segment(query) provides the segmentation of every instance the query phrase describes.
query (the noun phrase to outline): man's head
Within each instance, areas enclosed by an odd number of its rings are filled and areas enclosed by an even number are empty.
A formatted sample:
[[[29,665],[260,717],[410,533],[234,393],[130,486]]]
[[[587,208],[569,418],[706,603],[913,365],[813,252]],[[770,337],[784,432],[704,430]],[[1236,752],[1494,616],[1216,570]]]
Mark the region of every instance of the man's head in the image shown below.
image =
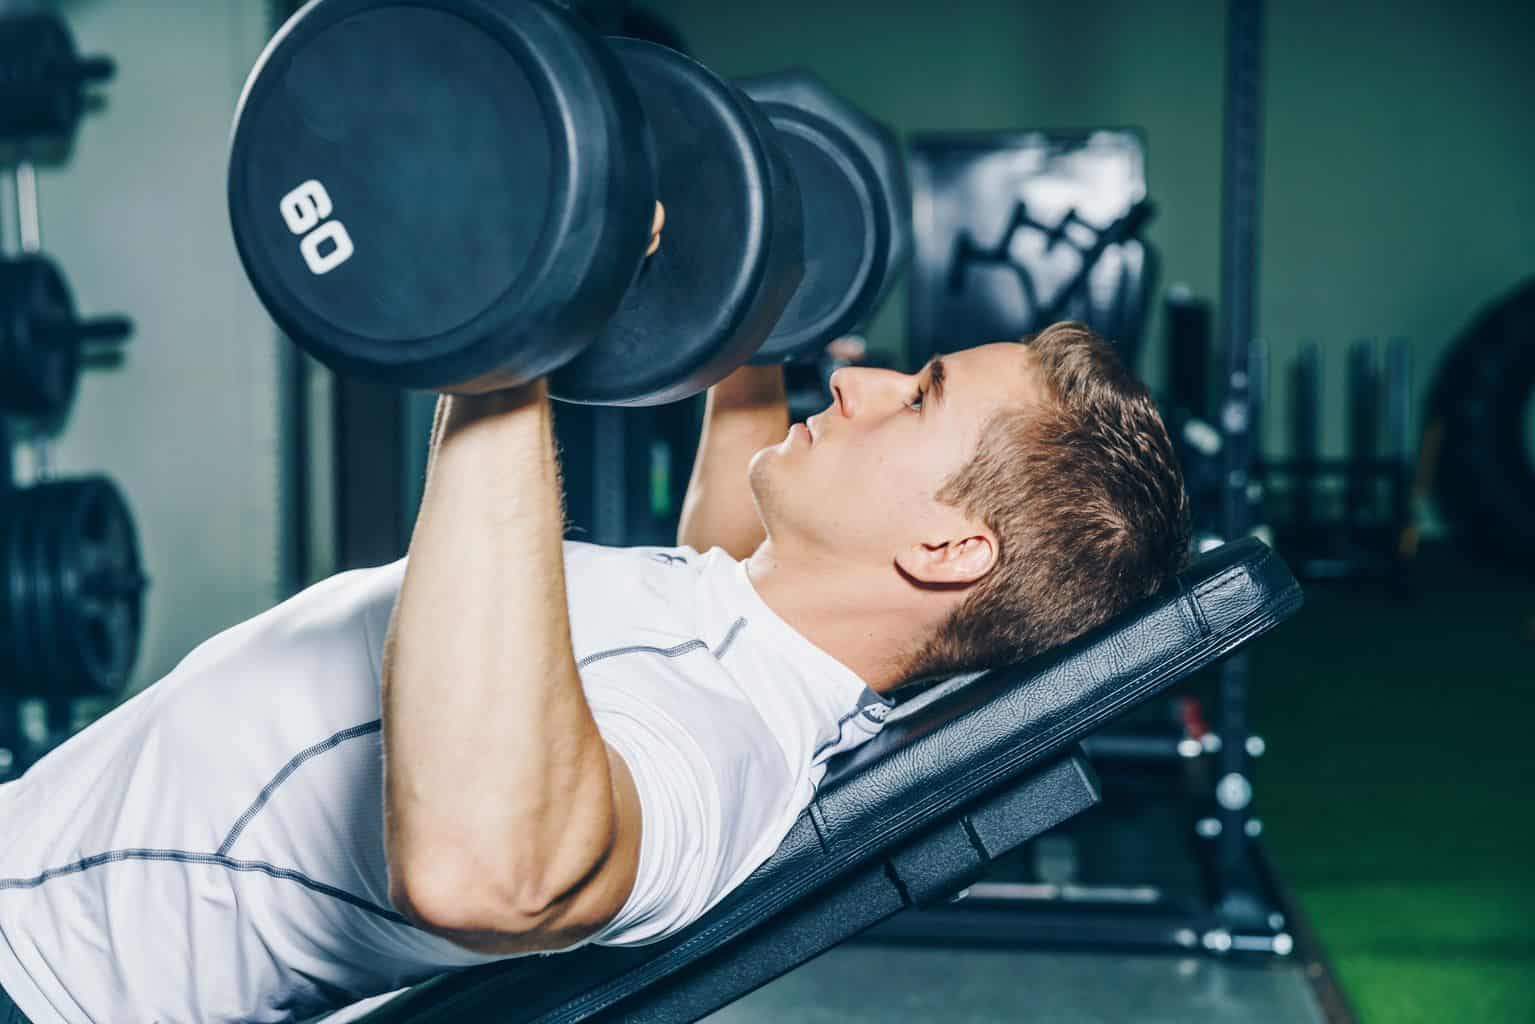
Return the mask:
[[[1185,562],[1189,519],[1181,476],[1164,426],[1148,394],[1105,342],[1080,324],[1063,322],[1025,341],[988,345],[936,358],[915,375],[863,368],[843,369],[832,377],[833,403],[778,445],[758,453],[751,466],[752,489],[772,544],[800,559],[867,575],[870,603],[912,615],[914,636],[905,674],[909,678],[994,666],[1024,659],[1097,625],[1154,589]]]

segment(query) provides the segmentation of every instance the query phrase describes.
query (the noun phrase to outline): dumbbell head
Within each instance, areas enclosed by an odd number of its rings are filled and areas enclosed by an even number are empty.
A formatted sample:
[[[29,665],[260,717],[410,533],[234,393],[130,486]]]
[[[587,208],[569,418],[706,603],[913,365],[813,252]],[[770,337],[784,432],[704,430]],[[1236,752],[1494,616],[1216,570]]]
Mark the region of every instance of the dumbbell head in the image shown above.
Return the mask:
[[[50,12],[0,17],[0,139],[13,142],[41,140],[68,140],[74,133],[84,108],[86,84],[111,77],[115,64],[108,58],[79,56],[66,22]]]
[[[642,258],[653,214],[655,184],[637,99],[612,53],[570,13],[543,2],[501,3],[491,0],[415,0],[410,5],[363,0],[319,0],[295,16],[269,45],[247,81],[230,144],[229,206],[235,241],[251,282],[281,328],[319,359],[337,370],[422,389],[481,390],[546,374],[587,346],[616,309]]]
[[[658,193],[668,212],[660,249],[647,260],[618,310],[596,341],[550,379],[551,394],[566,401],[630,405],[655,404],[687,397],[719,381],[759,350],[801,285],[806,250],[800,185],[769,121],[746,96],[690,58],[654,43],[615,37],[608,41],[637,92],[656,148]]]
[[[820,78],[807,70],[789,70],[738,80],[737,84],[758,103],[782,105],[819,118],[835,126],[854,143],[875,171],[885,201],[881,211],[889,238],[888,253],[878,271],[879,282],[872,302],[865,310],[865,321],[893,290],[908,265],[912,248],[911,189],[903,150],[897,134],[886,124],[876,120],[831,90]]]
[[[86,321],[78,320],[72,296],[61,269],[49,259],[39,256],[0,260],[0,411],[50,420],[62,416],[75,398],[81,366],[99,363],[103,354],[113,354],[133,329],[130,321],[117,316]]]
[[[811,111],[771,101],[760,108],[772,124],[800,184],[805,227],[806,273],[795,295],[753,361],[761,363],[778,362],[823,348],[828,341],[847,334],[864,321],[875,305],[890,256],[890,236],[884,191],[875,169],[857,145],[840,127]]]
[[[583,403],[646,404],[684,397],[720,379],[755,351],[794,292],[803,258],[798,192],[770,129],[744,95],[687,57],[648,42],[598,38],[581,18],[542,0],[511,4],[487,0],[318,0],[291,21],[262,55],[242,97],[231,148],[230,210],[237,246],[256,290],[282,329],[333,368],[417,388],[471,392],[518,383],[564,367],[550,382],[554,396]],[[669,212],[661,252],[642,263],[657,198]]]

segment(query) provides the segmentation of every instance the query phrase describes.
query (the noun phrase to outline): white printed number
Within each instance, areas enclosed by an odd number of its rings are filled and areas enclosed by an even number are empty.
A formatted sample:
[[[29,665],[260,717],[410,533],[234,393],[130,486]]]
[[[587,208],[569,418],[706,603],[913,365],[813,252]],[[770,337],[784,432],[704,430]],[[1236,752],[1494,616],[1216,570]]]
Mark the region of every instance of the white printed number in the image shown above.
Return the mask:
[[[343,223],[338,219],[329,219],[333,209],[333,203],[325,187],[317,180],[312,179],[302,183],[283,197],[279,205],[284,222],[294,235],[301,236],[300,251],[312,273],[318,276],[328,273],[346,262],[354,253],[353,243]]]

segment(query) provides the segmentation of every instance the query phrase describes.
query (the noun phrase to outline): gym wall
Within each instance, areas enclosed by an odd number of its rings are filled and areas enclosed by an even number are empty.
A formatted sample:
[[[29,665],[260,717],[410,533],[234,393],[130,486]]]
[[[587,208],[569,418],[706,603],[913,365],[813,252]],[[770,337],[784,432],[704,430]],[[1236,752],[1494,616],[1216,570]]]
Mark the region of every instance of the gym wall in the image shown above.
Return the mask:
[[[278,340],[240,269],[230,236],[225,201],[226,140],[239,89],[269,33],[266,5],[238,0],[119,1],[60,4],[84,53],[110,53],[119,66],[101,111],[87,115],[68,163],[39,169],[42,246],[65,270],[84,314],[125,312],[137,325],[121,368],[88,372],[62,435],[49,446],[50,469],[61,474],[105,469],[120,484],[132,506],[151,583],[143,645],[134,686],[152,683],[205,638],[270,606],[278,597]],[[20,451],[17,466],[26,482],[26,452]]]
[[[284,350],[238,268],[224,208],[225,144],[240,85],[269,34],[269,4],[228,0],[80,0],[60,5],[85,52],[109,52],[119,63],[102,112],[87,117],[70,162],[40,175],[44,247],[66,270],[84,313],[128,313],[138,326],[122,369],[88,374],[64,434],[50,448],[55,473],[109,469],[133,503],[152,585],[138,685],[157,679],[200,640],[269,606],[282,593],[279,361]],[[1412,339],[1420,397],[1447,342],[1483,303],[1532,271],[1524,235],[1535,220],[1535,151],[1524,98],[1535,93],[1535,15],[1527,5],[1497,2],[1328,5],[1316,0],[1269,5],[1260,324],[1278,366],[1309,335],[1338,348],[1360,334]],[[1149,234],[1164,258],[1163,285],[1181,281],[1211,297],[1218,288],[1223,6],[1218,0],[1088,0],[1072,4],[994,0],[728,4],[707,0],[642,0],[681,29],[692,51],[724,75],[747,75],[795,64],[810,66],[850,99],[906,133],[1133,125],[1147,133],[1152,190],[1160,208]],[[1342,352],[1335,352],[1324,405],[1323,446],[1342,450]],[[899,291],[873,325],[876,345],[898,352],[906,319]],[[1154,322],[1143,368],[1155,383],[1160,371],[1160,322]],[[324,443],[310,448],[312,480],[326,478]],[[1281,454],[1285,439],[1271,417],[1268,451]]]
[[[1497,0],[1388,3],[1287,0],[1269,5],[1258,331],[1270,343],[1274,367],[1283,365],[1305,337],[1316,337],[1329,347],[1322,439],[1325,451],[1343,453],[1343,348],[1352,338],[1406,336],[1414,344],[1416,415],[1441,353],[1478,307],[1535,270],[1526,238],[1535,213],[1535,138],[1529,131],[1528,97],[1535,94],[1535,7]],[[1213,299],[1218,291],[1224,5],[1215,0],[1039,2],[1008,0],[781,2],[731,6],[708,0],[649,0],[648,5],[678,25],[699,58],[726,76],[745,75],[796,63],[813,68],[853,101],[906,133],[1136,126],[1147,135],[1150,190],[1160,210],[1148,233],[1164,259],[1163,286],[1180,282]],[[874,343],[898,352],[904,331],[903,297],[896,298],[873,325]],[[1154,316],[1142,369],[1155,385],[1160,378],[1162,317]],[[1270,416],[1266,449],[1284,453],[1283,423]]]

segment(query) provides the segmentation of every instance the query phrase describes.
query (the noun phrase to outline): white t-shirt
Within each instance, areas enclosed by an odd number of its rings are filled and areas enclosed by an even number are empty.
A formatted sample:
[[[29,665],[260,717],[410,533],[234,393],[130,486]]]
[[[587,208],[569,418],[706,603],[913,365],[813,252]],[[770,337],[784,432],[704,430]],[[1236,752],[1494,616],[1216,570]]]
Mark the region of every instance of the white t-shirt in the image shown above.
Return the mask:
[[[201,645],[167,676],[61,746],[0,791],[0,984],[33,1022],[274,1021],[310,1015],[488,959],[408,925],[389,902],[383,836],[379,664],[385,630],[405,570],[403,563],[338,575]],[[812,797],[827,758],[875,735],[889,707],[850,670],[793,630],[760,600],[740,563],[719,550],[608,548],[567,542],[565,553],[572,636],[583,685],[601,732],[632,769],[643,811],[638,878],[624,909],[592,942],[635,945],[671,934],[702,915],[770,855]]]

